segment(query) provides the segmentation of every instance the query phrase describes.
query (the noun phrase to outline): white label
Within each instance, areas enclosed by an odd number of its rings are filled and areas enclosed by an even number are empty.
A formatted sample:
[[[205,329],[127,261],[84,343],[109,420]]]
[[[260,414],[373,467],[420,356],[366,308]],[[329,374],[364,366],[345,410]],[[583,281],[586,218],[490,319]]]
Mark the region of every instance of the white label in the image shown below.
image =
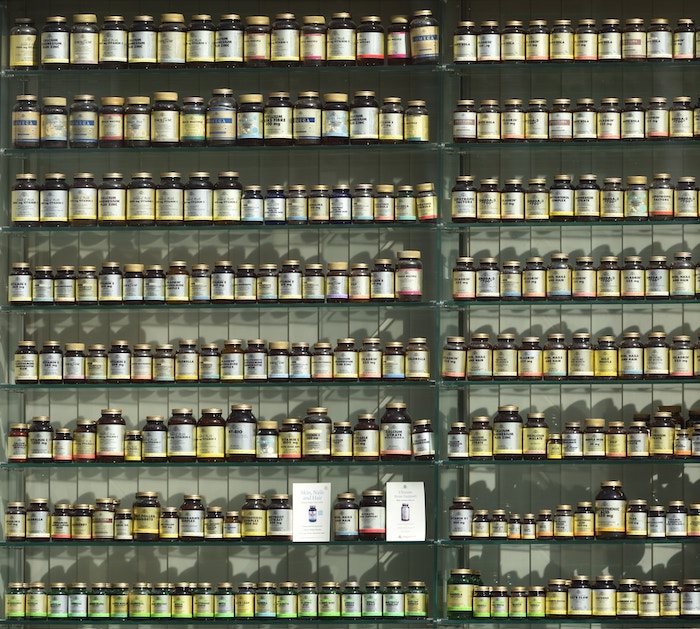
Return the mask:
[[[213,189],[198,189],[186,189],[184,192],[184,220],[201,219],[212,220],[212,215]]]
[[[129,62],[148,63],[156,63],[156,31],[133,31],[129,33],[128,42],[128,54]]]
[[[124,456],[124,444],[125,426],[120,424],[97,424],[96,446],[97,456]]]
[[[377,139],[379,134],[378,119],[378,109],[375,107],[353,107],[350,111],[350,135],[351,139],[358,139],[362,140],[371,139]]]
[[[195,424],[179,424],[168,426],[168,436],[167,440],[168,446],[168,455],[191,456],[195,456]]]

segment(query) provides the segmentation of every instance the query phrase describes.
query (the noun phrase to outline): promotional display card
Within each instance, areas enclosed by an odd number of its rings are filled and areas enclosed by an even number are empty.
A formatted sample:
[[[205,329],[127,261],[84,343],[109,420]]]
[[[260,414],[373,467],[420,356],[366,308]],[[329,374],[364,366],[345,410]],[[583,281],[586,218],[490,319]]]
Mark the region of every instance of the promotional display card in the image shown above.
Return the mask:
[[[293,527],[292,538],[293,542],[330,542],[331,519],[332,515],[331,508],[331,483],[293,483],[292,501],[293,509]]]
[[[387,482],[386,487],[386,541],[424,541],[426,537],[425,490],[423,482]]]

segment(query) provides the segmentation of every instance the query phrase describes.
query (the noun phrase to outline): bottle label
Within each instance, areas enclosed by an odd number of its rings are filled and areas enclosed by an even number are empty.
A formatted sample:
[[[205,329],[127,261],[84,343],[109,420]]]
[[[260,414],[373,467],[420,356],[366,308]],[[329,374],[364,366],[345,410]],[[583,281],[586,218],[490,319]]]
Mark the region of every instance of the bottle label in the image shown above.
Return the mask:
[[[214,63],[214,31],[206,30],[188,30],[186,40],[186,62],[191,62]]]
[[[255,423],[228,422],[227,426],[226,441],[226,455],[246,455],[255,454]]]
[[[204,142],[206,135],[205,115],[201,113],[191,113],[183,112],[180,118],[180,141],[193,141]],[[194,192],[186,190],[185,195],[189,192]]]
[[[642,348],[624,348],[620,347],[618,357],[619,365],[619,375],[640,375],[644,373],[643,362],[644,364],[643,352]]]
[[[262,222],[264,214],[264,201],[260,198],[249,198],[243,197],[241,204],[241,218],[242,222]],[[237,280],[237,286],[238,284],[238,278]]]
[[[155,189],[150,188],[127,189],[127,219],[132,220],[153,220],[154,216]]]
[[[168,426],[168,436],[167,440],[168,448],[168,456],[174,455],[183,457],[196,455],[195,444],[195,426],[192,424],[177,424]]]
[[[321,111],[316,108],[303,108],[297,107],[294,111],[293,125],[294,135],[294,139],[305,139],[318,140],[321,136]]]
[[[331,221],[341,221],[350,222],[352,217],[351,210],[351,198],[349,197],[334,197],[330,199],[329,208]]]
[[[196,139],[203,139],[205,134],[208,140],[228,141],[233,142],[236,138],[236,114],[233,109],[226,106],[212,105],[208,107],[203,125],[201,129],[197,128]],[[201,121],[202,117],[198,116],[198,121]]]
[[[151,131],[151,141],[154,142],[165,143],[163,142],[175,143],[179,142],[180,138],[179,134],[180,116],[178,111],[153,111],[151,116],[152,120]]]
[[[525,427],[523,430],[523,454],[533,455],[536,454],[546,454],[546,446],[549,432],[547,427]]]
[[[355,457],[375,457],[379,456],[379,430],[360,430],[356,429],[353,436],[353,449]]]
[[[674,445],[675,429],[672,427],[658,427],[652,426],[650,432],[650,453],[653,455],[673,455],[674,451]]]
[[[274,29],[271,35],[271,59],[273,62],[278,61],[299,61],[300,41],[300,31],[296,29]]]
[[[179,533],[180,537],[184,536],[193,537],[204,537],[204,521],[205,515],[203,510],[186,510],[181,508],[178,513],[179,519]]]
[[[476,298],[499,298],[499,277],[500,273],[498,269],[488,270],[481,270],[481,269],[476,272]]]
[[[476,296],[476,275],[475,271],[467,271],[455,270],[452,274],[452,293],[454,299],[474,299]]]
[[[595,529],[597,533],[625,533],[625,518],[626,500],[595,500]]]
[[[457,140],[476,139],[477,119],[476,112],[465,112],[455,111],[453,115],[453,138],[456,142]]]
[[[411,428],[410,423],[383,423],[381,427],[380,440],[380,452],[382,456],[387,455],[411,455]]]
[[[449,514],[449,531],[450,537],[472,537],[473,509],[460,508],[458,509],[450,509]]]
[[[385,507],[381,506],[361,506],[359,510],[359,532],[366,534],[382,534],[386,532],[385,513]]]
[[[311,455],[316,456],[328,456],[331,454],[330,447],[330,441],[331,427],[330,423],[318,423],[314,424],[305,424],[303,428],[302,437],[302,451],[305,456]]]
[[[276,509],[270,506],[267,511],[267,536],[292,536],[292,509]]]
[[[482,377],[490,377],[492,373],[491,350],[487,348],[482,349],[468,349],[467,354],[467,378]]]
[[[69,124],[70,140],[73,141],[96,143],[98,139],[98,118],[96,112],[71,112],[69,119]]]
[[[124,120],[124,136],[125,140],[133,141],[146,142],[150,140],[151,133],[150,116],[147,114],[133,114],[125,113]]]
[[[41,57],[42,65],[61,64],[65,64],[69,63],[69,32],[42,32],[41,37]]]
[[[132,31],[128,35],[128,57],[130,63],[157,63],[156,49],[157,45],[156,32],[152,31]]]
[[[481,112],[477,114],[477,136],[479,140],[500,140],[500,114],[496,112]]]
[[[326,56],[328,61],[355,61],[356,39],[356,34],[355,29],[345,28],[335,28],[327,30],[327,45]]]
[[[669,353],[669,375],[672,377],[689,377],[693,376],[693,350],[689,348],[687,349],[671,349]]]
[[[29,111],[27,112],[12,112],[12,136],[14,142],[22,142],[38,146],[40,138],[40,117],[38,111]]]
[[[40,214],[39,205],[40,194],[38,190],[13,190],[11,193],[12,222],[22,222],[39,221]]]
[[[574,195],[574,216],[591,217],[599,217],[599,190],[583,188],[575,190]]]
[[[366,31],[361,31],[357,33],[357,60],[366,59],[384,59],[384,35],[382,32]]]
[[[406,377],[410,379],[422,379],[426,380],[430,378],[429,352],[426,350],[413,350],[409,348],[406,353],[405,363]]]
[[[61,113],[62,114],[43,114],[41,117],[41,137],[42,141],[67,141],[67,119],[65,114]]]
[[[71,220],[75,219],[82,220],[95,220],[97,217],[97,188],[72,188],[69,192],[69,216]]]
[[[501,138],[504,140],[508,139],[515,140],[522,140],[525,138],[524,121],[524,115],[522,111],[515,112],[504,112],[501,116]]]
[[[499,33],[482,33],[477,36],[477,60],[480,62],[491,61],[500,61],[501,59],[500,53],[501,43]],[[503,46],[507,48],[511,47]]]
[[[349,138],[349,124],[350,116],[349,111],[343,110],[324,110],[322,113],[322,136],[326,137]]]
[[[220,362],[221,376],[221,381],[239,381],[243,379],[244,363],[242,353],[222,353]]]
[[[384,113],[380,112],[378,119],[378,131],[380,141],[391,142],[401,142],[404,138],[404,131],[403,127],[404,117],[402,113]]]
[[[464,434],[448,434],[447,450],[449,459],[465,459],[469,457],[468,442],[468,436],[465,432]]]
[[[424,114],[410,115],[404,115],[404,138],[406,142],[427,142],[429,139],[429,120],[428,115]]]
[[[98,456],[124,456],[124,446],[125,426],[118,424],[97,424],[96,451]]]
[[[120,62],[122,63],[127,61],[127,30],[109,30],[103,29],[99,34],[98,40],[99,52],[99,58],[101,62]],[[134,35],[141,35],[141,33],[135,33]],[[152,33],[143,33],[147,35]]]
[[[493,428],[493,455],[499,455],[522,454],[522,424],[518,422],[495,422]]]
[[[426,26],[422,27],[415,27],[410,29],[410,36],[411,56],[413,60],[436,58],[439,53],[439,32],[437,26]]]
[[[9,302],[11,303],[21,301],[32,301],[32,287],[33,281],[30,275],[24,275],[20,276],[10,276],[9,283]]]
[[[671,269],[670,274],[670,289],[669,289],[671,297],[686,296],[695,296],[695,282],[696,278],[693,268],[684,269],[678,268],[680,269]]]
[[[435,450],[433,440],[433,433],[428,431],[420,433],[414,433],[412,441],[413,445],[413,452],[414,456],[432,456],[435,454]]]
[[[311,379],[311,357],[307,354],[305,355],[290,355],[290,378],[299,380],[304,379]]]
[[[144,461],[153,458],[161,458],[167,455],[166,439],[167,435],[166,431],[144,430],[142,432],[142,449]]]
[[[98,51],[99,45],[97,32],[93,33],[70,33],[70,64],[82,64],[97,65],[99,60]],[[124,37],[124,53],[126,50],[125,46],[126,42],[126,32],[122,31],[109,31],[110,34],[119,33]],[[122,60],[127,60],[124,54]]]
[[[501,50],[501,59],[507,62],[525,61],[525,35],[521,33],[502,33],[500,46]],[[493,35],[485,35],[490,41]],[[494,60],[499,60],[497,53]],[[496,35],[496,40],[498,39],[498,35]],[[496,41],[496,47],[499,43]]]
[[[538,349],[520,349],[518,352],[518,376],[535,377],[542,377],[542,351]]]
[[[241,514],[241,527],[242,537],[259,536],[266,536],[266,512],[262,510],[247,510],[243,510]]]
[[[303,61],[321,61],[325,59],[326,49],[326,37],[325,33],[302,33],[300,37],[300,56]]]
[[[466,352],[463,350],[456,350],[444,349],[442,353],[441,362],[441,373],[443,377],[448,377],[458,379],[463,379],[466,374]]]
[[[668,348],[664,347],[646,347],[644,350],[644,373],[647,375],[668,375],[669,371],[669,355]]]
[[[350,125],[350,138],[362,140],[369,139],[378,139],[378,109],[375,107],[351,107],[349,119]]]
[[[186,33],[177,31],[167,31],[161,30],[158,34],[158,44],[157,48],[158,52],[158,59],[160,63],[169,64],[184,64],[186,60]]]
[[[290,139],[293,137],[292,130],[292,109],[285,107],[266,107],[264,113],[264,137],[267,139]]]
[[[447,588],[447,608],[448,612],[472,612],[472,607],[474,585],[470,584],[452,584],[448,583]]]
[[[547,111],[535,111],[533,112],[526,112],[525,118],[526,124],[526,138],[529,140],[545,140],[549,139],[549,121]]]
[[[224,30],[219,29],[215,35],[215,58],[216,62],[243,62],[243,40],[244,36],[243,31],[234,29]]]
[[[196,431],[196,451],[198,457],[217,458],[224,459],[224,426],[197,426]]]

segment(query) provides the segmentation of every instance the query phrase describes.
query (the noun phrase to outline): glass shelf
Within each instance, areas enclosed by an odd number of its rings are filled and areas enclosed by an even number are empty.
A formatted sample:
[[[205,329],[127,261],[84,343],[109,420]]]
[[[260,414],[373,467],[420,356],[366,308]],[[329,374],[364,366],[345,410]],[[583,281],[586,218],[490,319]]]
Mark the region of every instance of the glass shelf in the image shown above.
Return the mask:
[[[16,306],[0,306],[0,311],[25,314],[63,312],[80,312],[93,313],[107,311],[139,311],[158,312],[167,311],[236,310],[255,310],[264,309],[279,310],[302,309],[326,309],[349,308],[353,309],[364,308],[402,309],[407,308],[413,310],[432,310],[438,303],[434,301],[412,302],[383,302],[370,300],[336,303],[321,302],[307,303],[294,302],[250,303],[235,303],[171,304],[116,304],[88,305],[67,304]]]
[[[0,463],[0,469],[13,471],[36,470],[47,470],[51,471],[81,468],[94,469],[105,469],[166,468],[208,469],[245,468],[287,467],[297,469],[304,467],[320,467],[324,468],[349,467],[357,466],[378,468],[387,466],[392,467],[434,467],[435,461],[412,460],[408,461],[316,461],[292,460],[277,460],[268,462],[259,461],[249,462],[227,462],[223,461],[218,463],[204,462],[149,462],[145,461],[114,463],[77,461],[64,463],[55,462],[39,463],[10,463],[6,462]]]
[[[475,466],[494,465],[498,466],[551,465],[558,467],[562,465],[582,465],[586,466],[619,465],[636,465],[645,466],[668,465],[695,465],[700,464],[700,457],[695,457],[684,459],[679,458],[667,459],[652,459],[648,457],[625,457],[616,459],[611,458],[599,459],[575,459],[569,458],[533,460],[518,459],[514,460],[503,460],[489,459],[485,460],[467,459],[460,461],[445,459],[438,460],[437,465],[441,467],[456,468],[467,466]]]
[[[535,545],[539,546],[546,545],[556,546],[573,545],[581,547],[586,545],[591,546],[617,544],[642,544],[647,545],[692,544],[700,543],[700,537],[686,537],[677,539],[660,538],[656,539],[644,538],[640,539],[632,538],[625,538],[613,540],[576,540],[572,539],[566,540],[545,539],[529,540],[518,540],[473,538],[468,540],[458,540],[440,539],[435,541],[436,546],[447,547],[455,547],[459,548],[467,546],[484,545],[524,546]]]
[[[623,220],[617,221],[604,221],[600,220],[592,221],[535,220],[525,221],[501,221],[493,222],[479,221],[460,223],[447,222],[440,226],[442,231],[449,233],[458,233],[475,229],[496,229],[503,230],[515,228],[517,229],[538,227],[549,228],[553,226],[566,227],[567,231],[595,229],[609,229],[617,227],[625,229],[631,229],[635,227],[652,227],[656,229],[663,227],[675,228],[681,225],[700,225],[700,219],[696,218],[689,219],[675,219],[667,221],[654,220],[630,221]]]
[[[191,67],[177,68],[153,68],[149,69],[129,68],[120,69],[106,68],[97,68],[86,70],[69,68],[61,70],[49,69],[19,69],[3,68],[0,72],[2,78],[18,78],[39,77],[45,80],[64,77],[95,78],[99,72],[99,78],[105,77],[109,79],[122,78],[130,80],[139,79],[143,80],[155,76],[180,76],[195,78],[204,75],[226,74],[228,78],[236,75],[258,79],[262,75],[283,75],[316,77],[320,74],[333,76],[348,75],[372,76],[376,73],[385,74],[414,75],[418,73],[422,75],[446,71],[453,71],[462,67],[456,64],[442,65],[420,64],[416,65],[339,66],[325,66],[265,67],[261,68],[243,67],[230,68],[224,67],[195,68]]]
[[[272,388],[276,387],[289,388],[321,388],[330,386],[340,388],[382,387],[386,386],[394,388],[405,387],[429,389],[436,386],[436,381],[385,380],[341,382],[343,381],[328,380],[330,381],[304,382],[269,382],[239,382],[223,383],[219,382],[205,383],[152,383],[138,383],[134,382],[124,383],[94,383],[78,385],[60,383],[31,385],[19,384],[0,384],[0,390],[28,392],[32,391],[43,392],[52,390],[61,391],[97,390],[104,389],[114,390],[121,389],[137,389],[146,390],[171,389],[184,390],[188,389],[235,388]]]
[[[695,147],[700,150],[700,141],[696,139],[682,139],[672,140],[605,140],[585,142],[581,141],[569,141],[561,142],[553,141],[531,142],[483,142],[461,143],[446,143],[444,147],[446,151],[462,154],[472,152],[500,152],[505,150],[509,152],[540,151],[573,151],[577,152],[582,150],[608,152],[611,148],[630,153],[647,153],[655,149],[670,149]]]
[[[439,626],[458,626],[469,624],[494,626],[495,625],[513,625],[517,626],[530,625],[539,625],[562,626],[574,624],[578,625],[599,626],[608,626],[627,625],[646,626],[653,628],[661,626],[678,627],[697,627],[698,621],[693,619],[695,617],[646,617],[640,618],[636,616],[628,617],[598,617],[580,618],[566,616],[568,617],[534,618],[472,618],[461,620],[455,620],[444,618],[437,618],[434,623]]]
[[[696,71],[700,66],[700,59],[691,59],[689,60],[674,60],[660,61],[656,60],[634,61],[587,61],[553,62],[488,63],[484,62],[458,63],[450,63],[445,65],[445,69],[460,75],[482,74],[491,75],[497,72],[504,75],[508,75],[512,73],[554,73],[558,75],[563,72],[599,73],[606,70],[624,71],[626,73],[637,71],[645,75],[653,70],[680,72],[685,70]]]
[[[10,148],[0,148],[0,155],[7,157],[17,157],[26,159],[34,155],[44,157],[52,155],[98,156],[108,160],[118,155],[122,156],[129,155],[141,157],[148,156],[167,156],[171,157],[177,154],[208,153],[217,153],[227,154],[234,153],[249,154],[282,153],[286,152],[297,153],[319,154],[358,152],[362,151],[364,156],[368,150],[374,153],[381,152],[404,154],[408,152],[418,155],[426,152],[437,152],[441,145],[434,143],[417,143],[356,145],[349,144],[337,145],[300,145],[278,146],[205,146],[189,147],[183,146],[169,147],[117,148],[113,149],[101,148],[86,149],[70,148],[32,148],[28,149]]]
[[[633,380],[617,379],[607,380],[598,378],[584,379],[569,379],[561,381],[545,380],[490,380],[478,381],[472,380],[450,381],[438,380],[437,387],[444,389],[457,389],[477,387],[499,387],[503,386],[512,387],[522,386],[555,387],[572,387],[576,386],[599,387],[627,387],[642,386],[647,390],[650,386],[665,385],[691,384],[700,385],[700,378],[694,377],[672,377],[660,379],[645,379]]]
[[[309,546],[361,547],[412,546],[435,545],[435,540],[427,539],[423,541],[397,541],[393,542],[383,541],[350,541],[308,542],[274,541],[267,540],[258,542],[237,540],[204,540],[196,542],[175,540],[168,540],[148,542],[107,540],[103,541],[86,540],[32,541],[19,542],[9,541],[0,541],[0,547],[22,549],[51,547],[64,549],[82,546],[109,548],[169,548],[191,548],[195,549],[216,546],[225,546],[232,549],[245,549],[267,547],[271,548]]]
[[[171,231],[177,232],[212,231],[267,231],[271,230],[298,231],[321,231],[332,230],[336,232],[340,230],[356,230],[367,232],[374,229],[383,231],[408,229],[428,230],[435,231],[439,225],[435,223],[426,223],[415,221],[407,221],[403,223],[393,222],[381,223],[377,222],[367,223],[337,223],[280,225],[252,224],[239,223],[231,225],[191,225],[183,224],[177,225],[111,226],[103,225],[72,227],[68,226],[54,227],[38,227],[0,226],[0,233],[16,234],[67,233],[93,232],[108,233],[114,232]]]
[[[68,619],[42,618],[22,618],[0,619],[0,626],[39,625],[89,626],[94,625],[139,625],[143,626],[158,625],[192,625],[201,627],[203,625],[248,625],[258,627],[268,625],[279,625],[288,627],[292,625],[339,625],[343,626],[356,625],[374,626],[383,625],[398,625],[429,626],[436,623],[434,619],[406,617],[397,618],[389,617],[355,618],[327,618],[323,617],[313,618],[210,618],[72,618]]]
[[[514,307],[520,310],[524,308],[573,308],[579,311],[583,305],[600,308],[607,306],[627,305],[631,307],[637,305],[644,306],[666,304],[688,305],[700,303],[697,299],[675,299],[595,299],[543,300],[481,300],[477,299],[456,301],[452,300],[445,301],[440,305],[449,310],[466,310],[476,307],[496,307],[500,309],[506,307]]]

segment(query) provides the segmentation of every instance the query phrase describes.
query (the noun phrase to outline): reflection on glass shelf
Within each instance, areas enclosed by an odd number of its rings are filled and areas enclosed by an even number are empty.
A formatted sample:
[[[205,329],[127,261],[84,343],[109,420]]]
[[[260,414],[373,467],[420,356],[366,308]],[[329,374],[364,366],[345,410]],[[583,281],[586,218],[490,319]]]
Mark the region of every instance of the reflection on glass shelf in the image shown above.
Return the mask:
[[[698,621],[690,617],[617,617],[613,616],[607,617],[582,618],[566,617],[520,618],[474,618],[455,620],[444,618],[435,619],[435,625],[454,626],[461,626],[467,624],[487,625],[492,627],[496,624],[506,626],[511,625],[515,626],[548,625],[556,627],[570,625],[583,625],[592,627],[605,626],[613,627],[623,625],[630,625],[654,628],[662,626],[677,627],[697,627]]]
[[[79,385],[58,383],[54,384],[43,383],[34,385],[14,384],[0,384],[0,390],[11,391],[35,391],[40,392],[54,390],[74,391],[83,390],[88,391],[104,389],[170,389],[185,390],[189,389],[234,388],[246,388],[251,389],[260,388],[269,389],[278,388],[282,389],[295,388],[314,388],[331,387],[335,388],[388,387],[397,388],[404,387],[417,388],[430,388],[436,385],[435,381],[382,380],[370,381],[357,381],[347,382],[328,380],[328,381],[294,382],[289,381],[281,382],[242,382],[182,383],[170,382],[156,383],[152,382],[146,383],[87,383]]]
[[[215,310],[255,310],[326,309],[335,310],[339,308],[349,308],[354,309],[369,308],[427,310],[433,310],[437,302],[433,301],[412,302],[351,301],[338,303],[316,302],[303,303],[299,302],[282,302],[265,303],[221,303],[159,304],[144,303],[140,304],[112,304],[90,305],[66,304],[19,306],[0,306],[0,310],[25,314],[38,313],[47,313],[72,311],[93,313],[110,310],[115,310],[123,312],[132,310],[153,312],[170,311]]]

